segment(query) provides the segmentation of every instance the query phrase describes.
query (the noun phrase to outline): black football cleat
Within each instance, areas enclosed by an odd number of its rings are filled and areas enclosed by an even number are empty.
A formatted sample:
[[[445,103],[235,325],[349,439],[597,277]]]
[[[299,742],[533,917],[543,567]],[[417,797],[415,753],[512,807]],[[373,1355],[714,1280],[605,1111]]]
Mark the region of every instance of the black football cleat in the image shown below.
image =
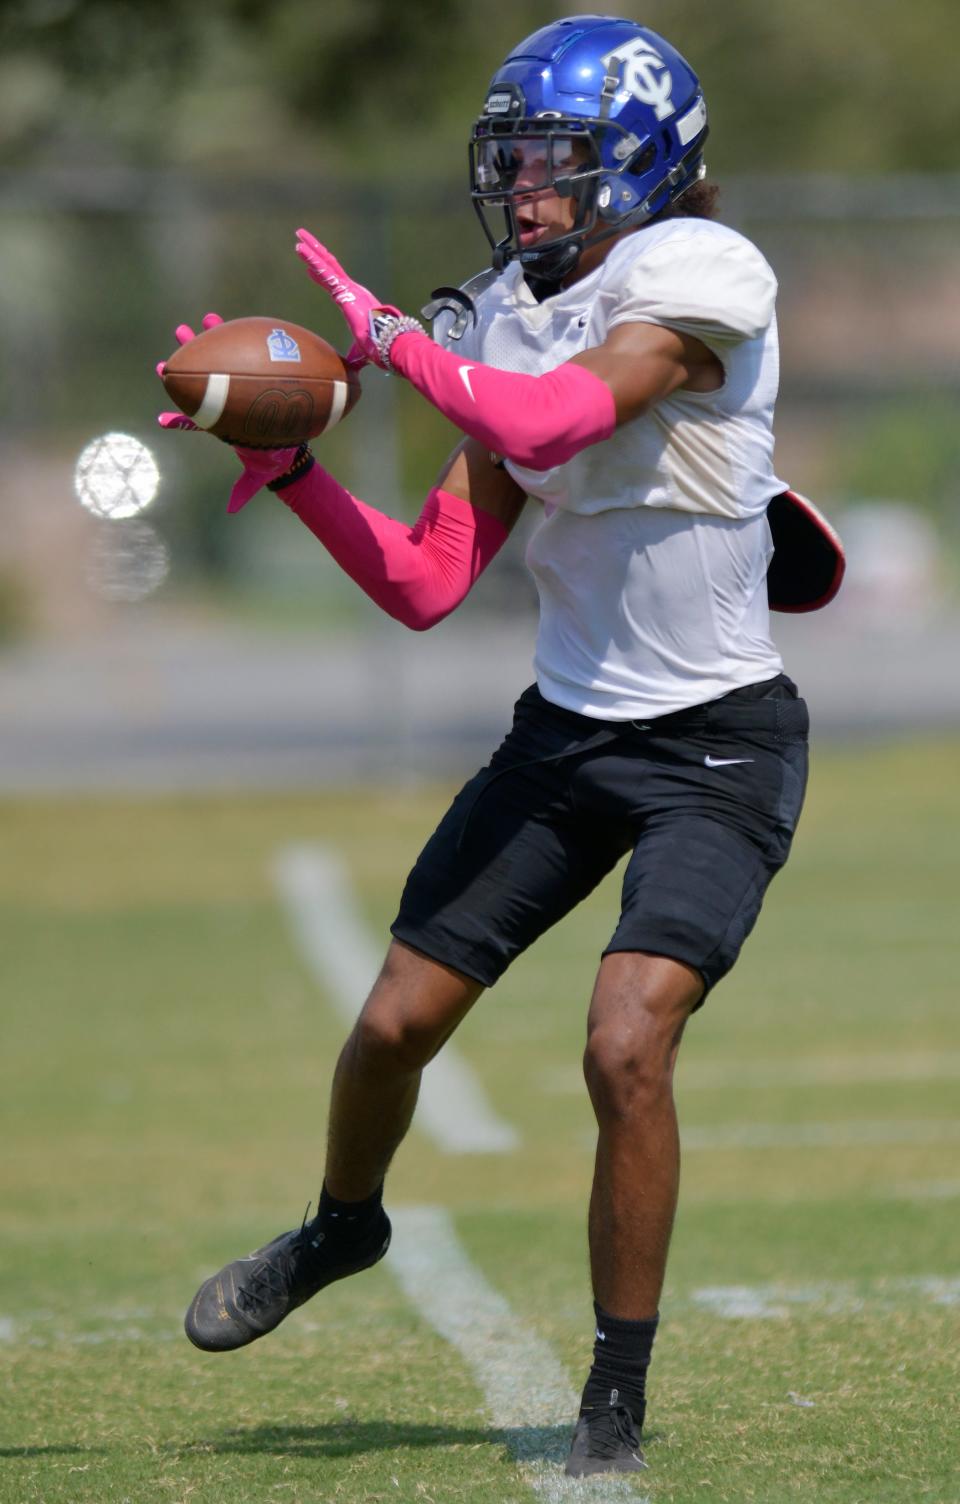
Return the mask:
[[[319,1218],[283,1234],[250,1255],[231,1262],[202,1284],[187,1312],[184,1323],[186,1335],[196,1347],[213,1352],[232,1350],[247,1345],[277,1327],[287,1315],[329,1284],[375,1265],[388,1252],[392,1225],[383,1210],[368,1237],[355,1243],[331,1242],[319,1228]]]
[[[631,1472],[647,1469],[647,1464],[640,1449],[640,1441],[632,1415],[625,1405],[589,1410],[579,1417],[573,1436],[571,1450],[565,1471],[570,1477],[582,1477],[611,1472]]]

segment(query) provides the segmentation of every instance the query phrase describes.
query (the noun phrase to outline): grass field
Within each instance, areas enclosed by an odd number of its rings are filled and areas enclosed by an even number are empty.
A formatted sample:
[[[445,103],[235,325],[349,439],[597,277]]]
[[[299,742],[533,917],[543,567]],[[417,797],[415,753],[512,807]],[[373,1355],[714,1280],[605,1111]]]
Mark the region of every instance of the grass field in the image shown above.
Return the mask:
[[[0,804],[0,994],[4,1000],[0,1498],[5,1504],[400,1500],[508,1504],[536,1497],[502,1416],[494,1421],[481,1381],[408,1299],[390,1263],[326,1292],[269,1339],[234,1355],[197,1354],[180,1333],[181,1314],[200,1276],[298,1220],[316,1189],[329,1074],[344,1028],[301,959],[269,876],[274,852],[291,841],[324,843],[345,858],[370,932],[385,936],[404,873],[450,790],[332,796]],[[795,857],[773,889],[739,968],[690,1026],[679,1069],[685,1177],[651,1385],[646,1474],[636,1495],[658,1503],[861,1504],[959,1501],[960,1212],[957,991],[960,968],[960,744],[929,743],[819,751]],[[462,1028],[457,1046],[522,1144],[513,1154],[450,1156],[415,1129],[395,1168],[389,1204],[444,1209],[466,1259],[579,1388],[592,1343],[583,1222],[591,1169],[591,1116],[578,1076],[585,1005],[597,956],[617,913],[614,879],[513,969]],[[556,1456],[563,1432],[524,1444]]]

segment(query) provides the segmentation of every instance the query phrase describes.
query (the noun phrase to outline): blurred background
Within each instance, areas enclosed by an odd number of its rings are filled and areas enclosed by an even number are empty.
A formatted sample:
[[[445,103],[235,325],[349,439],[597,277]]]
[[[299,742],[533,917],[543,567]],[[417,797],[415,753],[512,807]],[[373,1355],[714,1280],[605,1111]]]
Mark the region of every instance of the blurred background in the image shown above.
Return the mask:
[[[0,1500],[261,1503],[265,1499],[517,1499],[524,1489],[459,1357],[421,1324],[389,1269],[334,1287],[329,1304],[228,1368],[198,1362],[179,1335],[182,1308],[201,1276],[300,1216],[314,1182],[328,1072],[379,959],[404,876],[458,784],[490,755],[531,672],[537,603],[523,563],[524,526],[461,609],[429,634],[411,634],[378,612],[273,495],[226,517],[235,457],[207,435],[160,432],[157,362],[172,353],[177,323],[261,313],[309,325],[344,349],[343,324],[292,253],[298,225],[315,230],[356,277],[408,310],[485,267],[488,250],[467,197],[467,137],[494,68],[517,40],[564,10],[555,0],[0,0],[0,1136],[8,1151],[0,1168]],[[771,1504],[956,1499],[957,1223],[960,748],[960,208],[958,0],[650,0],[630,12],[674,40],[703,78],[713,125],[706,158],[727,220],[757,241],[781,279],[782,378],[776,469],[832,517],[849,550],[845,588],[823,613],[774,617],[775,636],[813,711],[814,774],[794,853],[730,982],[689,1028],[679,1071],[685,1173],[656,1372],[653,1477],[661,1504],[727,1497]],[[445,1208],[470,1258],[574,1378],[588,1359],[582,1222],[596,1139],[579,1068],[585,1003],[619,898],[616,873],[506,976],[457,1033],[459,1129],[484,1099],[516,1149],[464,1155],[417,1126],[390,1177],[395,1204]],[[317,447],[324,463],[362,498],[412,520],[456,435],[406,384],[369,370],[357,410]],[[153,454],[111,486],[88,449],[110,432],[131,436]]]
[[[214,308],[228,318],[257,312],[308,324],[343,347],[341,323],[292,254],[294,228],[305,223],[384,298],[416,311],[439,283],[457,283],[485,266],[487,248],[467,198],[466,141],[491,73],[511,45],[540,24],[578,8],[540,0],[477,7],[464,0],[275,0],[271,3],[101,0],[4,0],[0,19],[0,791],[199,789],[459,775],[487,753],[530,675],[536,599],[523,565],[524,530],[460,612],[423,638],[384,619],[275,499],[265,493],[236,519],[224,515],[234,461],[207,436],[159,433],[156,362],[172,351],[174,326]],[[756,240],[779,274],[783,369],[776,461],[780,476],[821,505],[846,538],[848,578],[839,600],[820,616],[775,619],[777,639],[824,736],[955,728],[960,720],[960,473],[959,97],[954,69],[959,27],[953,0],[778,3],[762,0],[651,0],[633,15],[668,35],[701,73],[712,116],[708,174],[722,186],[722,217]],[[357,493],[395,515],[413,517],[455,437],[448,425],[402,383],[369,371],[358,410],[320,446],[324,462]],[[76,461],[89,442],[115,430],[148,444],[160,472],[155,501],[136,516],[97,517],[77,501]]]

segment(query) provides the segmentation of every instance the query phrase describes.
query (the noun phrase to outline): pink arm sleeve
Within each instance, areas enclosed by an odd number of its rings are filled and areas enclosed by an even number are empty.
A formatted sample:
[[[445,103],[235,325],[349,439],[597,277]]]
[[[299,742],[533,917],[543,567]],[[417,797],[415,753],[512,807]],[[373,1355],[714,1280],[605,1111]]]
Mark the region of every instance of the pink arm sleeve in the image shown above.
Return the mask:
[[[413,630],[426,630],[452,611],[463,599],[504,542],[509,530],[498,518],[441,489],[432,489],[416,522],[412,526],[388,517],[353,496],[317,464],[301,478],[277,493],[287,505],[321,541],[339,565],[383,611]]]
[[[465,360],[417,331],[398,335],[390,350],[390,363],[463,432],[524,467],[542,471],[565,462],[586,447],[609,437],[616,427],[614,396],[605,382],[582,366],[568,362],[539,377],[509,372]]]

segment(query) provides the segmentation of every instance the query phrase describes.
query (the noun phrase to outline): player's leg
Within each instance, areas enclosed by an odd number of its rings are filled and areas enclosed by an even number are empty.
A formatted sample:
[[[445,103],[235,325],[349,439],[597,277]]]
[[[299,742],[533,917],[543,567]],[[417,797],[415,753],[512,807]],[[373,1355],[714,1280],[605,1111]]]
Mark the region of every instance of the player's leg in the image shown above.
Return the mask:
[[[802,802],[806,767],[806,710],[789,684],[777,682],[735,693],[701,710],[662,722],[642,753],[642,779],[612,758],[599,770],[589,793],[606,808],[622,788],[629,816],[639,819],[638,841],[625,873],[621,919],[601,965],[591,1006],[585,1069],[598,1124],[596,1174],[590,1210],[590,1244],[599,1331],[569,1469],[574,1474],[640,1466],[636,1443],[645,1411],[645,1384],[677,1195],[679,1156],[671,1077],[687,1017],[732,966],[757,918],[767,886],[786,859]],[[631,778],[638,793],[630,804]]]
[[[589,1219],[591,1272],[594,1296],[602,1310],[624,1321],[651,1321],[657,1314],[677,1200],[679,1180],[679,1138],[673,1094],[673,1070],[686,1021],[704,992],[702,977],[692,968],[663,956],[626,952],[606,956],[601,963],[589,1012],[584,1072],[599,1128]]]
[[[328,1194],[345,1203],[363,1202],[378,1192],[391,1160],[413,1117],[423,1068],[433,1058],[483,991],[482,984],[420,953],[401,941],[393,941],[380,974],[340,1055],[334,1075],[329,1116],[325,1184]]]
[[[479,983],[395,941],[340,1057],[334,1078],[328,1137],[327,1171],[315,1219],[285,1233],[251,1255],[232,1261],[201,1285],[186,1315],[185,1327],[189,1340],[206,1351],[224,1351],[244,1346],[274,1329],[289,1313],[332,1282],[371,1267],[387,1253],[391,1226],[382,1204],[383,1179],[394,1151],[404,1137],[413,1115],[422,1068],[448,1038],[483,989]]]
[[[568,1469],[574,1477],[613,1469],[624,1471],[645,1466],[638,1446],[645,1412],[646,1376],[657,1326],[659,1305],[679,1187],[679,1139],[672,1084],[675,1063],[686,1021],[703,994],[703,979],[693,968],[663,956],[627,951],[603,957],[590,1005],[584,1072],[599,1130],[589,1214],[589,1247],[596,1320],[594,1360],[583,1394]]]
[[[185,1326],[192,1341],[208,1350],[232,1349],[265,1334],[324,1285],[378,1262],[389,1244],[389,1224],[381,1202],[383,1175],[409,1124],[415,1105],[420,1073],[483,990],[497,980],[515,956],[586,895],[623,853],[621,828],[580,822],[570,797],[569,772],[580,742],[596,737],[591,725],[575,731],[545,711],[530,691],[518,704],[515,726],[488,766],[463,788],[423,850],[405,886],[387,962],[339,1059],[331,1102],[327,1171],[317,1218],[300,1229],[289,1232],[248,1258],[234,1261],[203,1284],[188,1313]]]

